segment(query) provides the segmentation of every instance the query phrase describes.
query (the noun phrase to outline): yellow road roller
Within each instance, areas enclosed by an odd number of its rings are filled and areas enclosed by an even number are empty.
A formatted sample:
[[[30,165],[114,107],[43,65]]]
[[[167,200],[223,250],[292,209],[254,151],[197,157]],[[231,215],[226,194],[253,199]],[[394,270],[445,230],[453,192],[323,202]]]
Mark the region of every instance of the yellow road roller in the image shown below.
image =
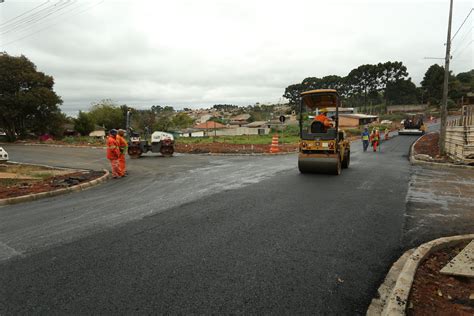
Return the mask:
[[[344,131],[339,130],[339,114],[340,100],[339,95],[336,90],[330,89],[318,89],[301,93],[301,97],[299,109],[299,116],[300,138],[299,147],[298,166],[300,173],[323,173],[340,175],[342,168],[348,168],[350,161],[350,142],[346,139]]]

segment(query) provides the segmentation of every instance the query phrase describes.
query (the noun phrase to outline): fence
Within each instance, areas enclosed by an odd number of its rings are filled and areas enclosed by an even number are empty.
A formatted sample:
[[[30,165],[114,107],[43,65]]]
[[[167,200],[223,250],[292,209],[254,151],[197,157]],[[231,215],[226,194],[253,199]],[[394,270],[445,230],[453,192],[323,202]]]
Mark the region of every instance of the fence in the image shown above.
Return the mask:
[[[456,159],[458,159],[468,163],[474,162],[474,105],[466,105],[462,107],[462,113],[459,119],[452,120],[447,123],[446,134],[446,140],[445,144],[448,155]]]

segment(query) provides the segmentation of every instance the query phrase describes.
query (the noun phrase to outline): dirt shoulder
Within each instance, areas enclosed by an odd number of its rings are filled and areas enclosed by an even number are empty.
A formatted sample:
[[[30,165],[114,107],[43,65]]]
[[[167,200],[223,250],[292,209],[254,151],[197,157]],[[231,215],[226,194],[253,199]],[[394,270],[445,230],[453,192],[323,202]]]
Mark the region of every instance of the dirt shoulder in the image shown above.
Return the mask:
[[[474,294],[474,279],[470,278],[453,276],[442,274],[439,271],[458,254],[469,242],[464,242],[453,247],[447,248],[433,252],[421,263],[417,270],[408,301],[407,315],[474,315],[474,300],[469,298]]]
[[[239,144],[222,141],[218,139],[216,141],[196,142],[197,143],[187,142],[179,142],[179,139],[175,143],[175,152],[179,153],[196,154],[210,153],[223,154],[261,154],[270,153],[271,144],[271,140],[270,138],[267,144],[253,143],[252,142]],[[66,143],[62,141],[56,141],[40,142],[18,142],[18,144],[33,145],[58,146],[81,147],[105,147],[105,145],[101,143],[88,143],[84,142],[80,143]],[[283,153],[290,153],[298,151],[298,142],[293,142],[289,143],[279,143],[278,148],[278,152]],[[346,138],[350,141],[361,139],[359,136],[350,136]]]
[[[81,170],[69,169],[58,169],[41,166],[27,165],[8,163],[0,163],[0,199],[4,199],[38,193],[47,192],[70,187],[96,179],[104,175],[104,171]]]
[[[256,154],[269,153],[271,145],[269,144],[233,144],[217,142],[212,143],[206,143],[184,144],[177,143],[175,146],[175,151],[179,153],[187,153],[191,154],[204,153],[215,153],[252,154]],[[297,144],[279,144],[278,148],[280,152],[295,152],[299,149]]]

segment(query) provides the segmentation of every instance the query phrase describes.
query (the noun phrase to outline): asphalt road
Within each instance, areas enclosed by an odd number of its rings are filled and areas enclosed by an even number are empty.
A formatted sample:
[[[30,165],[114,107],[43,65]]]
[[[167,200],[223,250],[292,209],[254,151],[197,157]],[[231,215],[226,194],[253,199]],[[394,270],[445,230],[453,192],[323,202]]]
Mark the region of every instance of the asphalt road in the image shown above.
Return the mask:
[[[339,176],[298,174],[295,155],[271,156],[235,156],[179,155],[173,158],[148,157],[130,162],[130,176],[83,192],[0,208],[0,285],[0,314],[33,313],[103,314],[132,313],[185,313],[226,314],[230,313],[315,314],[363,314],[393,261],[402,253],[401,240],[410,167],[407,158],[409,147],[416,137],[396,137],[382,144],[382,152],[361,153],[360,142],[353,143],[351,167]],[[12,160],[96,169],[107,166],[103,150],[20,146],[6,146]]]

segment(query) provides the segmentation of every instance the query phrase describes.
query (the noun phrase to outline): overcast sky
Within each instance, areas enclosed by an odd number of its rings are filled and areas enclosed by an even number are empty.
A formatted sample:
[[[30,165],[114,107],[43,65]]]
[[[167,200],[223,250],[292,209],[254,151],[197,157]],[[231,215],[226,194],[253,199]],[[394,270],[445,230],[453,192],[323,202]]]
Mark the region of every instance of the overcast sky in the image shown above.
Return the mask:
[[[333,74],[344,76],[352,69],[362,64],[389,61],[402,61],[406,66],[415,84],[419,85],[427,68],[434,63],[444,64],[443,60],[425,60],[425,56],[444,57],[449,4],[449,0],[409,0],[343,1],[289,0],[285,1],[231,0],[170,1],[150,0],[58,1],[37,0],[33,1],[5,0],[0,6],[0,49],[12,55],[24,54],[42,71],[55,78],[55,90],[63,99],[62,111],[75,116],[79,110],[87,110],[92,102],[107,98],[138,108],[148,108],[153,104],[198,108],[220,103],[243,105],[280,102],[285,87],[311,76],[320,77]],[[456,73],[473,69],[473,12],[453,41],[453,57],[451,69]],[[453,35],[472,8],[472,1],[454,0]],[[41,21],[37,19],[42,14],[49,13],[48,8],[55,11]]]

